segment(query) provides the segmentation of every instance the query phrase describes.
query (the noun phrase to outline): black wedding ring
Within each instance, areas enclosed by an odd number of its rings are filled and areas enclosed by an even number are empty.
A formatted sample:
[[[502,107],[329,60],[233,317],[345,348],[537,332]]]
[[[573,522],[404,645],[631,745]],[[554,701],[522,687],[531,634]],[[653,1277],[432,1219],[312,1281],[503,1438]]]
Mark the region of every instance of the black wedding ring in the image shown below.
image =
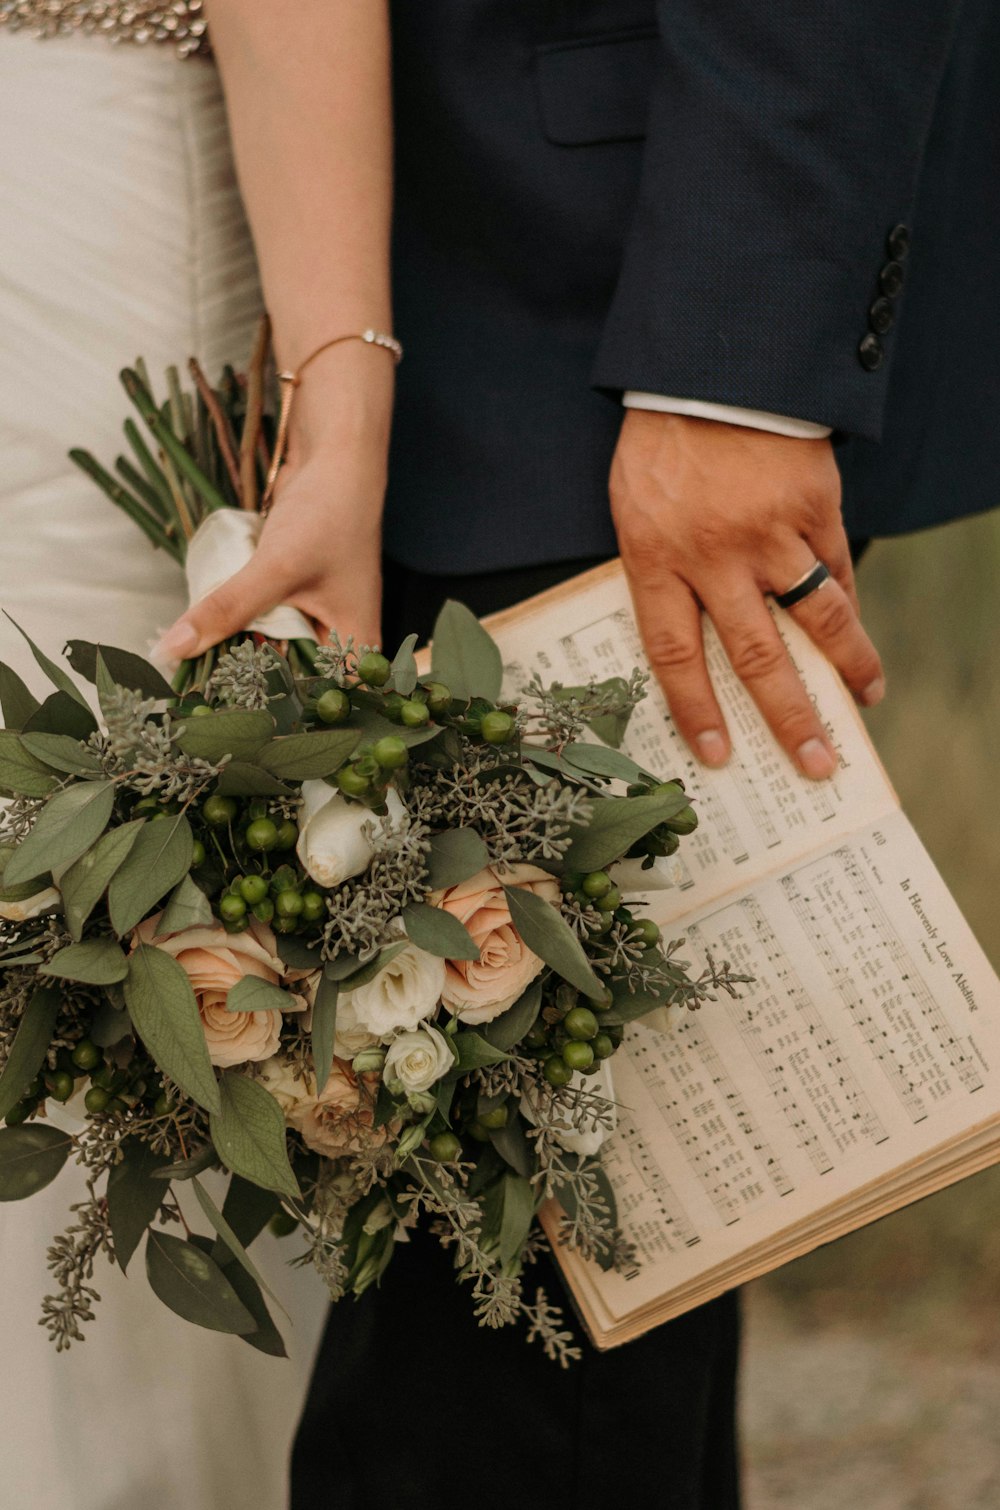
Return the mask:
[[[788,609],[798,604],[823,586],[830,579],[831,573],[825,564],[817,560],[814,566],[785,592],[773,594],[774,600],[781,608]]]

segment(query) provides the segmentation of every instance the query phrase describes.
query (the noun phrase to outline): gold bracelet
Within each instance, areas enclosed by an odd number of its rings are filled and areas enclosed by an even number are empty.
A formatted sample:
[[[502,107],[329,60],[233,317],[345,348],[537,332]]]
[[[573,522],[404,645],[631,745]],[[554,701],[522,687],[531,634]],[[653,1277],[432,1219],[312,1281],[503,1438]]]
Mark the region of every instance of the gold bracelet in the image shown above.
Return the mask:
[[[295,389],[300,385],[304,371],[319,356],[332,347],[343,342],[357,340],[390,351],[397,366],[403,355],[403,347],[392,335],[370,328],[361,332],[344,334],[324,342],[306,357],[295,372],[287,371],[278,372],[277,378],[282,389],[274,450],[267,476],[260,511],[263,515],[269,509],[276,480],[285,457],[290,416]]]

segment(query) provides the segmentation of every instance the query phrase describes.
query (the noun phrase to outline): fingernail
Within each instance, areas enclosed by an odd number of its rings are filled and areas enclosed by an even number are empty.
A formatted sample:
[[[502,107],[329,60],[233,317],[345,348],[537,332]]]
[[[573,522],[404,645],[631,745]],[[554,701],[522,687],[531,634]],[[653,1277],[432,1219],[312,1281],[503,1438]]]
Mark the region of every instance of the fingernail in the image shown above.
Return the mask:
[[[183,660],[193,654],[199,644],[199,636],[193,626],[181,619],[164,633],[151,652],[152,657],[158,660],[170,662]]]
[[[798,748],[797,759],[802,772],[811,779],[824,779],[830,777],[836,769],[836,761],[829,749],[820,739],[815,737],[806,741]]]
[[[708,730],[697,735],[694,741],[697,753],[702,762],[711,767],[719,767],[726,763],[728,756],[726,741],[718,730]]]
[[[881,702],[885,694],[885,680],[881,677],[876,677],[859,695],[859,700],[863,706],[870,707],[874,706]]]

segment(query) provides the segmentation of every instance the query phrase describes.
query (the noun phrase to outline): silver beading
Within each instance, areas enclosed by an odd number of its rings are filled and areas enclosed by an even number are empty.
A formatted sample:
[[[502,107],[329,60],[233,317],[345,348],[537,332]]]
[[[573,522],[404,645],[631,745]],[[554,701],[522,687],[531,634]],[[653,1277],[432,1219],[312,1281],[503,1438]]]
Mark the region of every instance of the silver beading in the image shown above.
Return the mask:
[[[14,31],[25,30],[35,37],[48,38],[76,33],[101,35],[115,43],[163,43],[173,45],[180,57],[208,53],[209,46],[202,0],[0,0],[0,27]]]

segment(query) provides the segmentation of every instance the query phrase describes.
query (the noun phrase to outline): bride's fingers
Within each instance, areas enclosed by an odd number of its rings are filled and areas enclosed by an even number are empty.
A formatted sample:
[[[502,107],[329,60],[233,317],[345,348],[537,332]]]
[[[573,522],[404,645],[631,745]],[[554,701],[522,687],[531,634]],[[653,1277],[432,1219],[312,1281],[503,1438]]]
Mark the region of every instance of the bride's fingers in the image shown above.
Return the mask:
[[[250,622],[284,600],[284,583],[277,579],[274,571],[258,556],[189,609],[166,632],[151,652],[156,659],[170,662],[193,658],[232,635],[246,629]]]

